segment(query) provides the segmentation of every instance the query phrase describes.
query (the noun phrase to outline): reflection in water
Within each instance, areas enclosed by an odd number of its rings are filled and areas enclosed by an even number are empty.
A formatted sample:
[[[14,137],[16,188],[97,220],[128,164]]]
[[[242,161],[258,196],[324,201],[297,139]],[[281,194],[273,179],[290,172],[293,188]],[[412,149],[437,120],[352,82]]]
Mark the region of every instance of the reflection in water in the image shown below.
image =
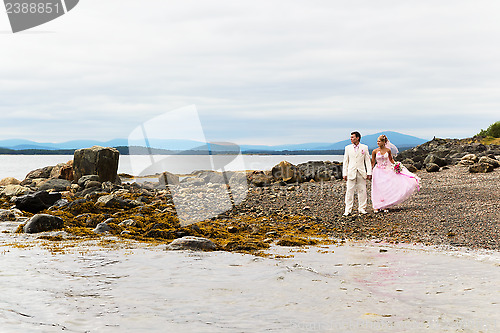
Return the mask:
[[[0,310],[1,332],[117,332],[121,331],[184,332],[347,332],[399,332],[403,331],[456,332],[498,332],[498,290],[500,256],[497,251],[483,256],[461,252],[447,253],[425,248],[384,247],[388,252],[380,252],[381,246],[354,244],[341,246],[313,247],[304,252],[294,252],[294,258],[271,259],[224,252],[201,253],[191,252],[166,252],[163,247],[132,243],[102,247],[96,245],[97,241],[89,241],[69,249],[63,254],[52,255],[43,245],[18,247],[28,241],[11,234],[1,234],[0,261]],[[290,248],[275,247],[271,252],[289,256]],[[15,242],[18,246],[6,245]]]

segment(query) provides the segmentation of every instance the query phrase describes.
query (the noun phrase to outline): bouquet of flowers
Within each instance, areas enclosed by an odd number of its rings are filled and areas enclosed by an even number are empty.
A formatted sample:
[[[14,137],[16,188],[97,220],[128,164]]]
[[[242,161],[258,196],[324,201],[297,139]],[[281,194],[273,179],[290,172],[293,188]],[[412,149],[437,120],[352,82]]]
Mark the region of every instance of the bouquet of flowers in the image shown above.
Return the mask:
[[[394,165],[394,169],[395,173],[400,174],[402,170],[403,167],[401,162],[396,162]]]

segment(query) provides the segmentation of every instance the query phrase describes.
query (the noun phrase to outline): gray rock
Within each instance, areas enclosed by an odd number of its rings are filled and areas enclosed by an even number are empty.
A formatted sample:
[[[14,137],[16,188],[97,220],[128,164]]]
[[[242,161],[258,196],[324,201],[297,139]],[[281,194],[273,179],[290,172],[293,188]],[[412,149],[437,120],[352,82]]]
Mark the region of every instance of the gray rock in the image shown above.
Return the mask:
[[[478,157],[474,154],[468,154],[464,155],[461,159],[462,161],[466,160],[467,161],[477,162],[478,161]]]
[[[99,176],[97,175],[85,175],[81,177],[80,177],[78,181],[78,185],[82,187],[86,187],[86,183],[90,181],[99,181]]]
[[[122,199],[112,194],[108,195],[105,195],[98,198],[97,203],[101,203],[105,205],[107,207],[117,207],[122,208],[126,206],[127,206],[126,202]]]
[[[61,199],[57,201],[51,206],[54,207],[60,208],[68,205],[69,203],[70,202],[66,199]]]
[[[28,179],[45,178],[49,178],[52,170],[53,168],[53,166],[48,166],[46,167],[37,169],[30,172],[29,172],[25,178]]]
[[[102,189],[102,183],[98,181],[90,180],[85,183],[85,189],[96,187],[101,187]]]
[[[93,230],[94,233],[102,234],[110,231],[111,229],[109,225],[108,225],[105,220],[104,222],[99,223]]]
[[[106,192],[110,193],[116,190],[123,189],[123,187],[118,184],[108,181],[101,184],[101,186],[102,190]]]
[[[184,236],[184,237],[176,239],[168,245],[167,244],[166,250],[184,250],[205,251],[212,251],[216,249],[216,245],[208,239],[200,237],[188,236]]]
[[[415,163],[411,158],[407,158],[402,161],[402,162],[405,166],[408,165],[413,165]]]
[[[15,178],[11,177],[7,177],[0,180],[0,186],[13,185],[19,185],[21,182]]]
[[[125,220],[118,224],[120,226],[136,226],[137,223],[132,219],[128,219],[126,220]]]
[[[0,211],[0,221],[14,221],[16,220],[16,216],[15,213],[10,210],[6,210],[2,209]]]
[[[58,192],[66,191],[70,189],[71,183],[70,181],[63,179],[50,179],[45,182],[39,187],[39,190],[46,191],[52,190]]]
[[[410,164],[405,164],[405,166],[410,172],[414,173],[415,172],[419,170],[414,166],[415,165]]]
[[[27,187],[19,185],[7,185],[1,190],[0,195],[3,196],[10,197],[24,195],[29,193],[30,189]]]
[[[328,181],[332,179],[342,179],[342,167],[341,163],[326,161],[307,161],[309,162],[298,164],[297,166],[302,176],[302,181],[308,181],[312,180],[317,181]]]
[[[36,233],[58,229],[63,228],[64,224],[63,220],[59,217],[47,214],[36,214],[29,220],[23,228],[25,233]]]
[[[23,211],[27,211],[33,213],[37,213],[52,206],[56,202],[61,199],[61,194],[57,192],[51,193],[44,191],[40,191],[33,194],[29,194],[21,196],[15,199],[14,202],[17,208]]]
[[[438,165],[434,163],[429,163],[427,164],[426,165],[426,171],[429,172],[438,172],[440,169],[439,165]]]
[[[494,168],[493,167],[491,164],[485,163],[477,163],[479,164],[475,164],[469,167],[469,172],[472,173],[483,173],[492,172]]]
[[[500,167],[500,162],[498,160],[485,156],[484,156],[479,159],[479,163],[486,163],[492,165],[494,169],[495,168]]]
[[[458,162],[458,165],[468,166],[475,165],[473,164],[477,163],[472,160],[467,159],[463,159]]]
[[[430,164],[436,164],[440,167],[447,165],[447,164],[446,160],[442,158],[432,154],[430,154],[425,158],[424,163],[425,165]]]

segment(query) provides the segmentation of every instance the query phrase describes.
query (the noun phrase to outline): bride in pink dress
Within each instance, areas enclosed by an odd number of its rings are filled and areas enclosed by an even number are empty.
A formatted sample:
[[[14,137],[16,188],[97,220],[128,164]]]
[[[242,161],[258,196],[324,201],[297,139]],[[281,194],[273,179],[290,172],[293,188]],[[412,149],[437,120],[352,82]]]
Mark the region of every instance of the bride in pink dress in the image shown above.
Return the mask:
[[[417,190],[419,190],[419,184],[420,178],[411,172],[401,164],[397,166],[400,168],[397,172],[395,169],[395,163],[393,159],[393,154],[396,155],[398,151],[396,147],[390,143],[385,135],[380,135],[377,141],[378,147],[372,153],[372,188],[371,197],[375,214],[380,210],[387,211],[387,208],[401,203],[407,199]]]

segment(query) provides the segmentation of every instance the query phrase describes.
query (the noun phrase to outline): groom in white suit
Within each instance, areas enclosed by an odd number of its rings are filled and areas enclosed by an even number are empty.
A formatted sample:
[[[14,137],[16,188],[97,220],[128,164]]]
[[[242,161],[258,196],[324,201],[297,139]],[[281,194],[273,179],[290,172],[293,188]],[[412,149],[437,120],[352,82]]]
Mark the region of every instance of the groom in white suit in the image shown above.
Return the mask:
[[[358,211],[362,214],[366,214],[367,198],[366,179],[370,180],[372,172],[370,156],[368,146],[360,143],[361,136],[359,132],[351,132],[351,145],[346,146],[343,161],[343,179],[347,181],[347,187],[345,199],[345,209],[344,216],[348,216],[351,212],[353,207],[355,190],[358,193]]]

